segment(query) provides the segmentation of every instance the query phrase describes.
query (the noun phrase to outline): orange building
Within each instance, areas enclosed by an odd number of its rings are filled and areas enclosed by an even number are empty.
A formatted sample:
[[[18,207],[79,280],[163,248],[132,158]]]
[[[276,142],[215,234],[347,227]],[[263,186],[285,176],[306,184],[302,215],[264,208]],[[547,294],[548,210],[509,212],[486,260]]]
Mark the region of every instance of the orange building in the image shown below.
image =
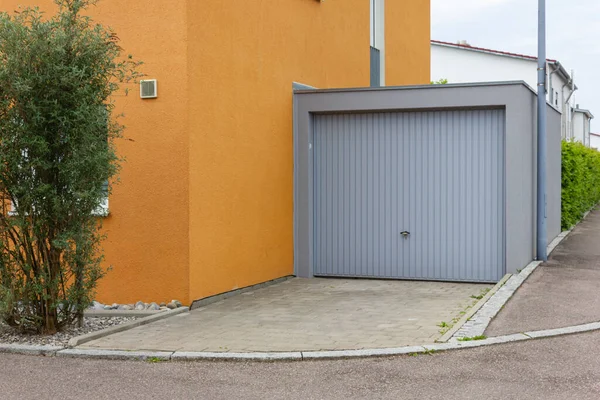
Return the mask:
[[[184,303],[293,274],[293,209],[292,82],[323,88],[368,86],[375,79],[386,85],[428,84],[430,67],[430,0],[151,0],[102,0],[88,12],[97,21],[115,29],[126,53],[145,63],[141,71],[157,81],[158,98],[142,100],[136,89],[115,98],[119,111],[125,112],[126,139],[119,142],[119,153],[127,159],[109,200],[110,215],[104,220],[106,266],[113,267],[99,285],[98,300],[103,302],[164,301],[176,298]],[[37,5],[51,13],[54,8],[52,0],[0,0],[0,11],[13,11],[19,6]],[[371,47],[379,49],[380,61],[373,63]]]

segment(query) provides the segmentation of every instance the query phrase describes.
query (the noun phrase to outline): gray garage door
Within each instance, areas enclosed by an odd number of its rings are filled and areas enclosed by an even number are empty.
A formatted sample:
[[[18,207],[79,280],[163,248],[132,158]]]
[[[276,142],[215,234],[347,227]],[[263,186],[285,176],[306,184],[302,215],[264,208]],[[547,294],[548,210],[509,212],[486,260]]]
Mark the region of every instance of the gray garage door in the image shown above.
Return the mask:
[[[487,282],[497,281],[504,275],[504,110],[464,110],[459,111],[409,112],[320,115],[314,116],[313,154],[314,188],[313,255],[314,275]]]

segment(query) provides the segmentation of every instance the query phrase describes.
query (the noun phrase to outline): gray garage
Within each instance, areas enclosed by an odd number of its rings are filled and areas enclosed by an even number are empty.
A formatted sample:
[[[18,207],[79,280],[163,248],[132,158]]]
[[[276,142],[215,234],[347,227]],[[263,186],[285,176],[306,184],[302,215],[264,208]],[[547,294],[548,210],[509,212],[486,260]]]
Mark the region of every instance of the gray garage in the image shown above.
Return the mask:
[[[483,85],[454,85],[373,89],[305,90],[295,92],[295,266],[298,277],[325,276],[487,282],[497,282],[506,272],[514,272],[531,261],[535,253],[535,93],[521,81]],[[548,237],[552,240],[560,231],[560,114],[549,106],[548,175]]]

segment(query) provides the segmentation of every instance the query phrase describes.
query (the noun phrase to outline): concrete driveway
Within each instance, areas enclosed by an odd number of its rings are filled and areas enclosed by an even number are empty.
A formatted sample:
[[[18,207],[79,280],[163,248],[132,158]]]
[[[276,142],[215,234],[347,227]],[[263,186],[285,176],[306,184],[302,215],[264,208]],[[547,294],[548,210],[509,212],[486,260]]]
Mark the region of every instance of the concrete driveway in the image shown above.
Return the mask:
[[[431,343],[441,336],[439,325],[443,322],[449,323],[474,302],[472,295],[478,295],[491,285],[459,283],[340,279],[303,279],[295,278],[265,288],[235,296],[193,311],[87,343],[81,348],[96,348],[130,350],[198,351],[223,352],[271,352],[360,349],[393,347]]]

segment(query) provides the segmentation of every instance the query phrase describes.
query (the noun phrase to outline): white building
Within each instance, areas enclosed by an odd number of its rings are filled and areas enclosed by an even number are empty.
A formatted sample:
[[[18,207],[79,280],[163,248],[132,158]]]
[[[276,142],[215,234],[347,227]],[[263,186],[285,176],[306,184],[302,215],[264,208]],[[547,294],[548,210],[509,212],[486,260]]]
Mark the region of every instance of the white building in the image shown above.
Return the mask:
[[[462,83],[523,80],[536,91],[537,89],[537,57],[471,46],[467,42],[451,43],[431,40],[431,79],[435,81],[442,79],[447,79],[449,83]],[[562,113],[562,138],[567,139],[575,139],[575,137],[585,137],[583,131],[574,132],[572,123],[575,113],[571,103],[573,94],[577,89],[572,77],[557,60],[547,59],[548,82],[547,93],[547,101]]]
[[[573,112],[572,135],[573,140],[579,141],[589,147],[591,147],[590,129],[591,125],[591,121],[594,117],[592,113],[588,110],[580,109],[578,104],[572,111]]]
[[[590,147],[596,150],[600,150],[600,134],[594,133],[590,133]]]

